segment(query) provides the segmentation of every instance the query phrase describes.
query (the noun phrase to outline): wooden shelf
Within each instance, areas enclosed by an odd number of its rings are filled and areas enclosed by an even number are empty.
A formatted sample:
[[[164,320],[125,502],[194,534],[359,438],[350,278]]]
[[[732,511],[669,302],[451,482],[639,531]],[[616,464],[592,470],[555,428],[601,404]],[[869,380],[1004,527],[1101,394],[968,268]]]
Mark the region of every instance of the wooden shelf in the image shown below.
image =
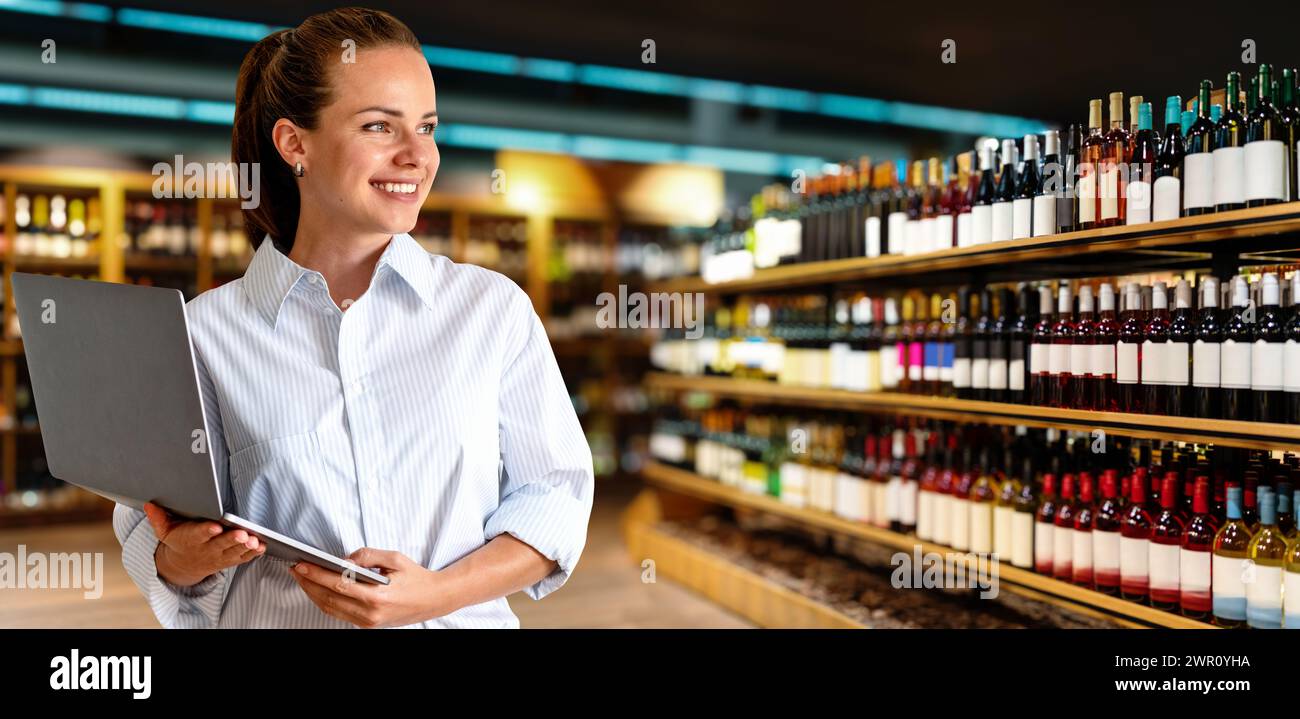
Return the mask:
[[[651,461],[642,470],[643,478],[657,487],[730,507],[751,509],[787,519],[805,526],[869,541],[886,547],[909,552],[919,548],[922,553],[957,554],[957,550],[920,540],[912,536],[849,520],[819,511],[791,506],[769,495],[744,492],[683,470]],[[1048,577],[999,561],[999,578],[1009,590],[1095,616],[1099,612],[1131,626],[1153,626],[1177,628],[1216,628],[1211,625]]]
[[[887,392],[861,392],[789,386],[760,380],[745,380],[711,376],[690,377],[658,372],[647,374],[643,383],[648,387],[676,391],[691,391],[751,402],[846,411],[893,412],[939,420],[1086,431],[1100,430],[1131,437],[1200,443],[1208,443],[1262,450],[1300,450],[1300,425],[1207,419],[1112,412],[1087,411]]]
[[[21,271],[34,271],[95,272],[100,271],[101,263],[99,257],[62,257],[27,255],[14,255],[10,261],[14,268]]]
[[[195,256],[172,256],[137,254],[126,254],[124,258],[124,266],[127,271],[196,272],[198,260]]]
[[[1087,256],[1141,252],[1152,253],[1166,261],[1172,259],[1197,259],[1170,253],[1171,249],[1208,251],[1227,247],[1228,242],[1286,234],[1300,234],[1300,201],[1144,224],[1073,232],[959,248],[950,248],[917,255],[890,255],[874,258],[855,258],[781,266],[756,271],[752,277],[729,282],[710,284],[698,277],[682,278],[652,285],[655,291],[732,293],[759,290],[773,290],[870,279],[909,278],[943,272],[1015,268],[1022,273],[1028,263],[1046,262],[1042,277],[1058,277],[1062,271],[1060,260],[1076,260]]]

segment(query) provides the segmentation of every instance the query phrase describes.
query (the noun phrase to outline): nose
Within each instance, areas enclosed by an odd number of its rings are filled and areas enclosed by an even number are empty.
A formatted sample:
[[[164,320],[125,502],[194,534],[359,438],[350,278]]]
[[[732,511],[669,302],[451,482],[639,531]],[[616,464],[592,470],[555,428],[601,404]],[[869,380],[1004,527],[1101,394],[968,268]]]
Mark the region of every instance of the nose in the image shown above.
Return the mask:
[[[440,156],[437,146],[427,138],[413,133],[407,136],[394,158],[394,162],[402,167],[426,171],[432,176],[437,172]]]

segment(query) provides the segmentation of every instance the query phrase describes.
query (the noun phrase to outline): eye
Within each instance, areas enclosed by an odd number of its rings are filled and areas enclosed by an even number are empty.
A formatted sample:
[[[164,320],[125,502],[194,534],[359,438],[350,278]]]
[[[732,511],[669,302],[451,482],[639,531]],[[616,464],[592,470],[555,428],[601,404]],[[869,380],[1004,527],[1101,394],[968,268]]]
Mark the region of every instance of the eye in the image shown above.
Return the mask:
[[[363,129],[370,131],[386,131],[388,126],[386,121],[378,121],[370,123],[363,126]]]
[[[437,125],[436,123],[427,123],[421,126],[420,131],[425,134],[432,135],[436,129]]]

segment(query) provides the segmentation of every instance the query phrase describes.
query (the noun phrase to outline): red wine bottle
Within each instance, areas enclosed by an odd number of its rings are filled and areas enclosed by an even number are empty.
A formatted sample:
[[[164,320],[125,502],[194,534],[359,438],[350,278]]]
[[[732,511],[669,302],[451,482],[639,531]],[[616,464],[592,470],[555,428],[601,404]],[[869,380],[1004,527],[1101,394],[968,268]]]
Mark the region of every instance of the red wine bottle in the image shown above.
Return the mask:
[[[1177,510],[1178,478],[1176,473],[1168,472],[1163,480],[1161,494],[1161,512],[1154,518],[1149,548],[1150,594],[1152,607],[1166,610],[1176,610],[1179,604],[1180,584],[1180,552],[1183,536],[1184,526]]]
[[[1285,330],[1284,357],[1283,365],[1284,371],[1285,421],[1294,424],[1300,424],[1300,270],[1295,270],[1291,277],[1291,315]],[[1296,511],[1300,514],[1300,507],[1296,507]]]
[[[1038,406],[1049,406],[1051,397],[1050,352],[1052,341],[1052,329],[1054,325],[1054,313],[1053,300],[1050,287],[1044,285],[1038,288],[1039,321],[1034,326],[1030,348],[1030,365],[1029,372],[1031,403]]]
[[[1038,166],[1039,160],[1038,135],[1025,135],[1023,140],[1024,152],[1024,161],[1018,177],[1013,208],[1012,239],[1026,238],[1033,236],[1033,205],[1041,183],[1041,177]]]
[[[1260,64],[1257,77],[1257,87],[1254,106],[1246,118],[1246,139],[1244,151],[1244,195],[1248,208],[1283,202],[1287,194],[1287,149],[1283,143],[1283,126],[1273,95],[1272,68],[1269,64]]]
[[[1220,379],[1222,390],[1223,419],[1252,420],[1254,406],[1251,390],[1252,351],[1254,339],[1254,328],[1250,316],[1253,307],[1249,297],[1249,288],[1244,277],[1238,276],[1232,280],[1232,312],[1225,326],[1221,352]]]
[[[1281,139],[1286,151],[1287,170],[1286,175],[1286,201],[1296,200],[1300,189],[1297,184],[1300,180],[1297,176],[1297,154],[1300,141],[1300,108],[1296,101],[1296,72],[1290,68],[1286,68],[1281,71],[1281,77],[1279,82],[1278,113],[1282,129]]]
[[[1141,368],[1141,352],[1145,331],[1139,286],[1135,283],[1130,283],[1125,289],[1121,318],[1122,322],[1116,347],[1116,387],[1120,411],[1135,413],[1142,413]]]
[[[1135,473],[1130,482],[1129,500],[1121,525],[1120,552],[1121,596],[1129,600],[1146,603],[1149,593],[1149,546],[1152,528],[1147,501],[1147,486],[1145,474]]]
[[[1214,539],[1220,524],[1210,510],[1210,484],[1208,476],[1196,476],[1193,492],[1192,515],[1185,528],[1180,554],[1180,608],[1184,616],[1200,619],[1208,619],[1212,609],[1212,554]]]
[[[1153,287],[1152,299],[1153,303],[1152,312],[1146,323],[1141,355],[1141,379],[1143,391],[1143,406],[1146,412],[1152,414],[1162,413],[1167,406],[1165,370],[1167,365],[1165,354],[1169,339],[1169,316],[1165,282],[1157,282]]]
[[[1030,357],[1031,337],[1037,318],[1037,309],[1035,293],[1030,285],[1024,283],[1019,286],[1017,301],[1017,315],[1011,326],[1009,333],[1010,339],[1008,347],[1008,401],[1020,404],[1029,404]]]
[[[997,200],[997,189],[994,177],[994,157],[996,150],[992,147],[987,146],[980,149],[979,156],[979,183],[972,210],[972,245],[986,244],[992,240],[994,204]]]
[[[1126,224],[1135,225],[1152,221],[1152,199],[1154,176],[1158,162],[1159,146],[1159,134],[1153,129],[1151,103],[1141,103],[1139,107],[1136,133],[1131,140],[1131,150],[1127,156],[1129,175],[1126,196]]]
[[[1068,232],[1080,229],[1079,222],[1078,193],[1077,182],[1083,146],[1083,129],[1081,125],[1074,123],[1069,125],[1062,150],[1061,165],[1054,178],[1049,177],[1045,169],[1045,181],[1057,197],[1056,221],[1059,232]]]
[[[956,327],[954,335],[953,378],[952,383],[955,396],[962,399],[973,399],[972,376],[972,339],[970,317],[971,291],[969,287],[961,287],[958,292]]]
[[[1074,583],[1090,589],[1094,587],[1093,554],[1093,539],[1092,535],[1094,516],[1094,484],[1092,475],[1086,471],[1079,474],[1079,499],[1075,506],[1075,511],[1072,556],[1072,575]]]
[[[1216,212],[1245,208],[1245,176],[1244,148],[1246,137],[1246,122],[1242,113],[1239,95],[1240,73],[1233,71],[1228,73],[1225,98],[1224,113],[1218,122],[1213,153],[1214,199]]]
[[[1120,411],[1116,386],[1116,346],[1118,339],[1119,323],[1116,317],[1115,292],[1110,283],[1103,283],[1100,288],[1100,312],[1093,331],[1094,340],[1091,367],[1094,376],[1091,408],[1098,411]]]
[[[1094,302],[1091,285],[1082,285],[1079,290],[1078,316],[1074,324],[1073,338],[1070,347],[1070,387],[1068,394],[1073,400],[1071,407],[1078,409],[1096,409],[1091,402],[1096,393],[1096,386],[1101,383],[1101,379],[1093,365],[1095,340]]]
[[[1018,186],[1017,166],[1017,147],[1014,139],[1004,139],[1002,143],[1001,159],[1002,164],[998,179],[992,212],[991,241],[1004,241],[1012,239],[1014,226],[1014,203]]]
[[[1113,469],[1106,469],[1101,478],[1101,501],[1097,508],[1093,523],[1093,552],[1094,574],[1096,589],[1108,594],[1118,595],[1120,590],[1120,550],[1122,511],[1118,494],[1118,472]]]
[[[1223,338],[1223,325],[1218,306],[1219,295],[1217,278],[1211,276],[1203,276],[1199,284],[1200,309],[1195,331],[1192,361],[1192,416],[1203,418],[1220,418],[1222,410],[1220,379],[1221,357],[1221,345]]]
[[[1152,221],[1159,221],[1176,219],[1181,216],[1182,194],[1182,174],[1183,162],[1186,151],[1181,125],[1181,97],[1176,95],[1167,98],[1165,113],[1166,131],[1157,158],[1154,175],[1152,206]]]
[[[994,310],[995,318],[989,328],[988,401],[1006,402],[1009,400],[1008,386],[1009,382],[1009,358],[1014,297],[1013,291],[1009,288],[1002,288],[997,291]]]
[[[1072,294],[1068,282],[1062,282],[1058,290],[1057,315],[1052,331],[1052,341],[1049,354],[1049,371],[1051,375],[1051,393],[1050,406],[1070,409],[1073,405],[1073,383],[1071,361],[1072,349],[1075,339],[1075,326],[1072,316]]]
[[[1166,381],[1165,391],[1166,403],[1164,413],[1173,416],[1192,416],[1191,362],[1192,358],[1191,348],[1196,336],[1196,321],[1191,301],[1191,286],[1183,279],[1179,279],[1174,291],[1174,308],[1168,330],[1168,343],[1165,349],[1166,366],[1163,374]]]
[[[1255,340],[1251,353],[1251,386],[1254,403],[1253,416],[1255,421],[1268,422],[1280,422],[1284,420],[1283,368],[1285,349],[1285,331],[1282,312],[1279,306],[1280,290],[1277,274],[1265,273],[1261,281],[1261,308],[1253,329]]]
[[[1214,172],[1213,151],[1215,147],[1217,128],[1210,118],[1211,107],[1210,98],[1212,82],[1204,79],[1200,85],[1196,107],[1197,117],[1187,132],[1186,153],[1183,163],[1183,211],[1186,216],[1196,216],[1214,212]]]
[[[1053,544],[1055,531],[1055,517],[1058,503],[1055,491],[1056,481],[1053,473],[1045,473],[1042,479],[1042,489],[1040,501],[1035,517],[1034,534],[1034,568],[1038,573],[1050,576],[1054,574],[1053,566],[1054,556]]]
[[[1053,576],[1057,579],[1068,582],[1073,582],[1073,539],[1075,512],[1075,478],[1073,474],[1065,474],[1062,479],[1061,498],[1057,508],[1052,544],[1053,548]]]

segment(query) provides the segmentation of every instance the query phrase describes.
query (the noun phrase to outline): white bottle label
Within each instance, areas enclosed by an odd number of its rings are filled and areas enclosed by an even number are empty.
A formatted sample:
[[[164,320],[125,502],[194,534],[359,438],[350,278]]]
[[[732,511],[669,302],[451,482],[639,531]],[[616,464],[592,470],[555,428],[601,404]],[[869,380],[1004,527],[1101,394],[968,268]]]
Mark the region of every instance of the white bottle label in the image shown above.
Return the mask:
[[[1139,380],[1139,346],[1135,343],[1118,342],[1116,346],[1116,379],[1118,383],[1127,384],[1136,384]]]
[[[925,253],[933,251],[935,246],[934,229],[934,218],[922,218],[919,223],[917,247],[916,249],[918,253]]]
[[[1098,191],[1100,203],[1100,219],[1104,220],[1118,218],[1120,192],[1119,185],[1119,174],[1117,166],[1112,163],[1103,164],[1103,171],[1100,176],[1101,185]]]
[[[992,209],[991,241],[1005,241],[1012,239],[1013,225],[1013,202],[995,202]]]
[[[1213,173],[1214,205],[1245,203],[1244,172],[1244,147],[1225,147],[1216,149],[1212,152],[1213,162]]]
[[[1089,163],[1081,163],[1079,167],[1079,176],[1076,183],[1076,192],[1078,199],[1078,207],[1079,219],[1081,223],[1092,222],[1096,220],[1096,184],[1097,180],[1093,166]]]
[[[879,217],[868,217],[865,221],[865,253],[867,257],[878,257],[881,253],[881,221]]]
[[[1290,629],[1300,629],[1300,572],[1287,571],[1284,578],[1284,627]]]
[[[1083,571],[1091,571],[1093,566],[1092,548],[1093,550],[1091,531],[1076,531],[1072,531],[1072,555],[1071,559],[1074,572],[1076,576]]]
[[[1050,344],[1035,343],[1030,346],[1029,360],[1030,368],[1030,374],[1038,374],[1042,372],[1049,372],[1049,352]]]
[[[1103,573],[1118,574],[1120,570],[1120,542],[1121,536],[1118,531],[1095,531],[1091,532],[1093,540],[1094,565],[1096,572]]]
[[[1073,529],[1054,525],[1052,542],[1054,571],[1072,565],[1073,533]]]
[[[888,254],[904,254],[905,228],[908,218],[906,212],[893,212],[888,215],[887,220],[887,248]]]
[[[1246,617],[1246,589],[1244,579],[1250,559],[1214,555],[1212,559],[1212,590],[1214,615],[1243,622]]]
[[[1009,364],[1008,377],[1008,388],[1013,391],[1021,391],[1025,389],[1025,361],[1022,359],[1012,359]]]
[[[1094,352],[1094,345],[1074,344],[1069,346],[1070,352],[1069,361],[1070,373],[1076,376],[1081,376],[1094,375],[1095,373],[1092,363],[1092,359]]]
[[[917,519],[917,497],[919,485],[916,480],[905,480],[900,483],[899,492],[899,519],[905,526],[915,526]]]
[[[1199,387],[1216,388],[1220,386],[1220,344],[1196,340],[1193,345],[1193,361],[1192,365],[1193,377],[1193,385]]]
[[[1049,346],[1049,373],[1054,376],[1071,374],[1072,369],[1070,361],[1072,345],[1060,344],[1055,343]]]
[[[1053,540],[1055,527],[1049,522],[1034,521],[1034,558],[1035,564],[1050,564],[1054,559]]]
[[[1237,342],[1229,338],[1220,345],[1220,378],[1221,386],[1225,388],[1250,389],[1251,385],[1252,357],[1252,342]]]
[[[954,246],[954,217],[946,214],[935,217],[932,231],[933,241],[932,249],[937,250],[941,250],[950,248]]]
[[[928,542],[932,539],[933,507],[934,493],[929,491],[919,491],[917,501],[917,511],[916,534],[918,538]]]
[[[988,365],[988,389],[1003,390],[1007,389],[1008,381],[1007,361],[1004,359],[990,359]]]
[[[910,219],[906,221],[904,228],[905,236],[903,254],[910,255],[921,253],[920,244],[920,221]]]
[[[974,358],[971,364],[971,387],[978,389],[986,389],[988,386],[988,358]]]
[[[992,240],[993,207],[987,205],[979,205],[972,208],[972,245],[986,244]]]
[[[1115,354],[1116,352],[1114,344],[1103,343],[1092,346],[1091,370],[1094,375],[1099,377],[1106,376],[1114,377],[1116,361]]]
[[[1011,529],[1014,510],[1008,506],[995,506],[993,510],[993,551],[1005,560],[1009,560],[1012,552],[1012,542]]]
[[[1300,392],[1300,343],[1295,340],[1287,340],[1284,346],[1283,355],[1283,389],[1288,392]],[[1296,601],[1300,601],[1299,596]]]
[[[991,553],[993,549],[992,544],[993,533],[992,518],[992,504],[988,502],[969,502],[970,525],[969,523],[969,551],[976,553]]]
[[[1280,200],[1285,199],[1285,181],[1287,165],[1285,144],[1279,140],[1263,140],[1247,143],[1244,148],[1245,178],[1245,200],[1269,199]]]
[[[1121,536],[1119,544],[1120,552],[1120,569],[1122,581],[1135,582],[1145,584],[1149,576],[1148,545],[1150,540]]]
[[[1211,560],[1212,556],[1209,551],[1193,551],[1183,547],[1180,552],[1180,591],[1185,593],[1189,592],[1208,594],[1211,590],[1212,564]]]
[[[951,546],[955,549],[966,551],[970,546],[969,524],[969,511],[968,507],[969,501],[954,497],[950,501],[949,510],[951,518]]]
[[[1135,225],[1150,222],[1152,218],[1152,187],[1150,183],[1143,181],[1131,181],[1127,187],[1126,225]]]
[[[1032,236],[1038,237],[1056,234],[1059,230],[1056,220],[1056,197],[1049,194],[1035,197],[1032,202]]]
[[[1034,561],[1034,538],[1035,530],[1034,515],[1029,512],[1013,512],[1011,523],[1011,548],[1010,561],[1015,566],[1025,568],[1032,568]]]
[[[1164,367],[1161,373],[1166,385],[1185,386],[1189,384],[1190,369],[1189,354],[1190,345],[1182,342],[1168,342],[1164,348]]]
[[[956,388],[964,388],[971,387],[971,381],[972,371],[970,358],[955,358],[953,366],[953,386]]]
[[[957,247],[967,247],[973,245],[973,233],[972,212],[965,212],[958,215],[956,223],[957,229]]]
[[[1183,184],[1184,196],[1184,208],[1206,208],[1214,206],[1214,165],[1213,156],[1209,153],[1193,153],[1185,156]]]
[[[1174,545],[1158,544],[1154,542],[1149,542],[1149,568],[1150,588],[1155,589],[1177,590],[1179,586],[1179,580],[1180,546]]]
[[[1157,343],[1147,340],[1142,343],[1141,380],[1142,384],[1160,385],[1165,383],[1163,376],[1163,371],[1165,366],[1164,351],[1166,343]]]
[[[1018,198],[1013,201],[1013,208],[1012,239],[1017,239],[1030,237],[1032,233],[1032,211],[1034,200],[1029,198]]]
[[[1247,606],[1247,620],[1253,626],[1271,627],[1280,624],[1282,617],[1282,566],[1268,566],[1256,563],[1253,568],[1253,581],[1246,582]]]
[[[1266,342],[1258,339],[1254,344],[1251,356],[1251,388],[1256,391],[1276,391],[1283,389],[1283,378],[1284,344],[1279,342]]]
[[[1171,176],[1167,176],[1156,179],[1153,187],[1152,220],[1157,221],[1179,219],[1181,212],[1181,183],[1178,178]]]

